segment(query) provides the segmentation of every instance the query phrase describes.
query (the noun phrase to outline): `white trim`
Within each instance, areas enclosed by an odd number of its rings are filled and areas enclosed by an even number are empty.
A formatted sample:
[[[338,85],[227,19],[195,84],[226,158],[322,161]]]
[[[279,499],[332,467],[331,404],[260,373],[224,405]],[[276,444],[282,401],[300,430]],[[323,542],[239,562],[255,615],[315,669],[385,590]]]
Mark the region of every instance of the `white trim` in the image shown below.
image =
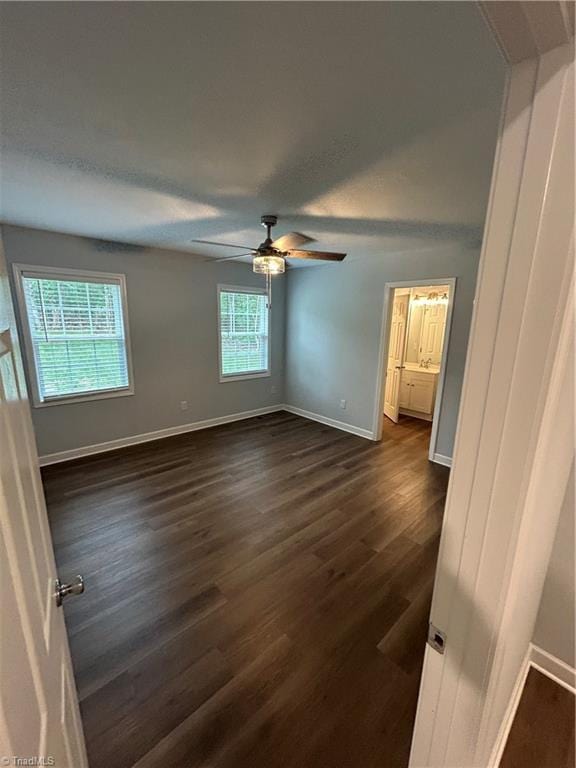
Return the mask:
[[[429,461],[435,461],[439,417],[441,411],[450,338],[454,303],[457,281],[457,277],[439,278],[422,278],[417,280],[390,282],[385,283],[380,337],[378,365],[374,403],[372,439],[380,440],[382,436],[383,425],[384,391],[384,383],[389,341],[392,304],[390,297],[393,291],[398,288],[424,287],[434,285],[449,285],[449,299],[448,303],[440,369],[438,376],[432,425],[429,447]]]
[[[115,450],[125,447],[173,436],[189,432],[196,431],[272,413],[286,409],[284,405],[280,404],[203,420],[191,423],[117,439],[106,442],[40,456],[39,460],[40,466],[44,466],[76,459],[83,457]]]
[[[518,707],[530,667],[531,647],[529,646],[526,653],[518,674],[511,697],[498,734],[488,765],[493,768],[498,768],[501,760]]]
[[[267,303],[268,320],[267,337],[267,369],[265,370],[235,374],[227,375],[222,373],[221,321],[220,298],[222,292],[227,292],[242,293],[267,296],[267,289],[249,286],[242,286],[223,284],[217,284],[217,313],[218,335],[218,361],[219,383],[224,383],[241,381],[250,379],[271,377],[271,360],[272,350],[271,346],[272,330],[272,318],[271,305]]]
[[[434,453],[430,460],[435,463],[448,467],[452,467],[452,457],[446,456],[442,454],[438,453]]]
[[[88,270],[78,269],[74,267],[53,267],[42,265],[38,265],[19,263],[14,263],[13,268],[19,271],[25,276],[37,277],[45,279],[50,279],[51,277],[64,276],[68,278],[68,281],[91,282],[114,284],[118,283],[118,278],[125,275],[118,273],[101,272],[97,270]]]
[[[318,422],[323,424],[358,436],[370,440],[374,440],[374,435],[372,431],[347,423],[336,420],[305,410],[289,405],[284,405],[283,410],[310,420]]]
[[[281,411],[285,411],[302,417],[370,440],[374,439],[371,431],[329,418],[285,404],[280,404],[203,420],[191,423],[117,439],[101,443],[40,456],[39,461],[40,466],[44,466],[69,461],[88,456],[107,452],[138,444],[235,422]]]
[[[64,405],[68,403],[76,403],[115,398],[134,395],[134,386],[121,388],[102,390],[98,390],[93,393],[81,393],[66,395],[55,397],[51,397],[43,401],[33,403],[33,408],[43,408]]]
[[[12,264],[20,324],[24,338],[24,354],[31,393],[31,402],[34,408],[41,408],[59,405],[134,395],[134,379],[128,309],[126,278],[125,274],[82,270],[71,268],[52,267],[15,263]],[[128,381],[127,387],[83,393],[75,393],[43,399],[40,394],[38,379],[38,373],[34,356],[32,337],[22,280],[26,276],[48,279],[59,277],[69,281],[90,282],[119,285]]]
[[[530,663],[531,665],[563,687],[576,694],[576,669],[572,667],[557,657],[551,654],[535,644],[530,643]]]
[[[219,383],[224,383],[238,381],[242,381],[251,379],[266,378],[271,376],[271,371],[270,370],[266,371],[258,372],[242,374],[226,375],[220,375],[219,379]]]
[[[267,292],[266,288],[255,286],[238,285],[226,284],[219,283],[217,287],[222,290],[232,292],[254,294],[258,294],[267,296]]]
[[[446,316],[440,371],[437,380],[434,410],[432,421],[432,428],[429,447],[429,457],[432,461],[436,452],[438,429],[443,401],[444,387],[451,331],[453,312],[457,282],[456,278],[451,278],[446,282],[450,287],[448,299],[449,298]]]

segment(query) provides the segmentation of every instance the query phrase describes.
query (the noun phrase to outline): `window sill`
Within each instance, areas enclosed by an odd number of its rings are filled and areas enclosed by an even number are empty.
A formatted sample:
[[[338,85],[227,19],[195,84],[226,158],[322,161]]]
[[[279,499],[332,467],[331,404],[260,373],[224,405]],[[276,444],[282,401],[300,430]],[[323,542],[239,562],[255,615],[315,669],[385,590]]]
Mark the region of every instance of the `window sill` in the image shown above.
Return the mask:
[[[271,371],[266,371],[264,372],[260,372],[241,374],[237,374],[225,376],[220,375],[219,382],[222,383],[237,381],[241,381],[249,379],[265,378],[271,376]]]
[[[51,398],[45,401],[36,401],[32,403],[34,408],[41,408],[76,403],[86,402],[134,395],[134,390],[131,386],[130,388],[104,391],[75,395],[71,395]]]

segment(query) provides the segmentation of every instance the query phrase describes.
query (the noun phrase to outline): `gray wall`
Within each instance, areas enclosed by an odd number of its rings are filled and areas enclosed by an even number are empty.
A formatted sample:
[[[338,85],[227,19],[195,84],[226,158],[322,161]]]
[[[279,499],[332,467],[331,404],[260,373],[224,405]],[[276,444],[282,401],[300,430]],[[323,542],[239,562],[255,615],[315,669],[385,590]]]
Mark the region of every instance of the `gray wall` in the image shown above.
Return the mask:
[[[372,428],[385,283],[406,280],[418,280],[425,284],[427,278],[457,278],[443,400],[438,429],[437,452],[448,457],[452,455],[473,303],[480,247],[461,243],[443,244],[428,242],[419,249],[395,253],[383,253],[381,258],[351,259],[338,265],[294,270],[289,273],[286,330],[286,401],[294,406],[368,430]],[[346,411],[339,408],[340,399],[347,399]]]
[[[572,667],[576,667],[575,638],[575,509],[574,469],[573,467],[568,483],[544,586],[533,640],[535,644],[563,661]]]
[[[375,130],[372,156],[346,174],[338,175],[340,154],[327,151],[322,157],[323,165],[310,163],[320,173],[310,178],[330,181],[304,207],[309,221],[299,220],[296,228],[312,232],[325,249],[346,251],[349,257],[341,264],[290,271],[288,280],[286,350],[286,401],[295,407],[372,431],[384,290],[385,282],[416,280],[424,284],[427,278],[457,278],[457,284],[443,405],[439,420],[437,453],[452,456],[483,227],[490,186],[506,73],[504,64],[481,17],[470,13],[469,3],[387,3],[391,25],[414,13],[411,28],[398,35],[384,22],[382,56],[396,49],[399,64],[391,64],[387,75],[367,79],[373,94],[363,106],[366,132],[375,129],[373,114],[386,115],[387,127]],[[351,146],[365,147],[365,134],[354,126],[347,137]],[[424,21],[426,14],[441,13],[444,25],[437,28],[432,17]],[[400,105],[412,109],[411,117],[396,112]],[[393,98],[386,91],[393,83],[398,90]],[[340,399],[348,400],[346,411],[339,408]]]
[[[217,284],[221,283],[262,286],[263,279],[253,274],[249,264],[205,263],[188,254],[150,248],[132,252],[99,250],[92,240],[72,236],[4,225],[2,231],[7,262],[73,268],[126,274],[135,392],[132,396],[32,409],[39,455],[43,455],[276,404],[283,402],[284,319],[284,285],[281,278],[274,283],[272,321],[272,377],[219,384],[218,361]],[[188,400],[189,409],[181,412],[179,403]]]
[[[135,251],[100,251],[93,240],[6,225],[2,227],[6,261],[122,273],[126,274],[135,386],[134,396],[32,409],[39,454],[44,455],[284,402],[300,408],[369,430],[372,424],[384,289],[387,281],[455,277],[457,281],[443,404],[440,416],[437,452],[451,457],[471,316],[479,249],[462,244],[428,244],[424,250],[346,261],[337,265],[295,269],[275,282],[272,322],[272,377],[220,384],[218,380],[216,284],[262,285],[262,280],[253,274],[248,264],[205,263],[187,254],[151,248]],[[189,410],[180,411],[181,400],[188,400]],[[340,410],[339,399],[347,399],[347,410]]]

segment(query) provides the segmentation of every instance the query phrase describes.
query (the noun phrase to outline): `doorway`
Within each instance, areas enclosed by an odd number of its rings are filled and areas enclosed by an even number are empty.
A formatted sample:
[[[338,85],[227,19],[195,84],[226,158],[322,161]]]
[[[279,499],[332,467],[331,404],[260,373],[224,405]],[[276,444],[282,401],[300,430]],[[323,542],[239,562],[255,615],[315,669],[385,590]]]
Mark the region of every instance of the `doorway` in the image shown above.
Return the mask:
[[[375,438],[381,440],[384,420],[394,423],[405,417],[431,422],[429,460],[449,465],[451,460],[438,454],[436,450],[439,416],[440,418],[456,278],[448,278],[396,283],[390,283],[386,285],[375,413]]]

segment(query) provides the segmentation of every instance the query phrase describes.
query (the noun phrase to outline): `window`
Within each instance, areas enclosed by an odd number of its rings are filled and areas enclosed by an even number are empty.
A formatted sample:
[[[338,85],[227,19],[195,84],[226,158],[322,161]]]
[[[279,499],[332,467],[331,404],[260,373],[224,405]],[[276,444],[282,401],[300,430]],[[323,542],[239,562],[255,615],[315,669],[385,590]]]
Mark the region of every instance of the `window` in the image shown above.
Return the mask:
[[[132,394],[126,311],[124,276],[15,265],[18,295],[25,337],[34,404],[38,406],[73,400],[82,400]]]
[[[240,378],[266,376],[270,375],[269,360],[269,310],[265,291],[240,287],[218,286],[219,308],[220,358],[220,381],[233,380]]]

